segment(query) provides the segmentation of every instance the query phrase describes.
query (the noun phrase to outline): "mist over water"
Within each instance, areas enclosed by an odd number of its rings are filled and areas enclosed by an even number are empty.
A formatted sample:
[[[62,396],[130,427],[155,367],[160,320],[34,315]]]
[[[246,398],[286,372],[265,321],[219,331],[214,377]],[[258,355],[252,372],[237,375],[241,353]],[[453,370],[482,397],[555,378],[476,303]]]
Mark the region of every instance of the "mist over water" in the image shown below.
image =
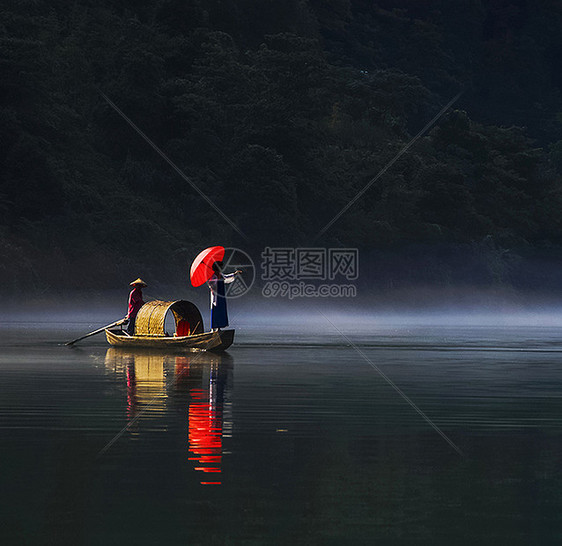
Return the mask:
[[[22,302],[0,310],[0,451],[5,469],[0,485],[11,502],[2,520],[2,544],[107,544],[113,542],[144,544],[368,544],[472,544],[498,540],[513,544],[555,544],[562,530],[562,482],[559,471],[562,451],[562,366],[562,308],[537,299],[474,293],[443,302],[409,294],[394,299],[375,297],[368,301],[276,301],[255,297],[229,300],[229,317],[237,337],[227,354],[127,350],[108,347],[102,333],[68,348],[63,343],[124,316],[127,294]],[[196,301],[208,326],[207,293]]]
[[[562,325],[562,299],[558,294],[519,292],[509,289],[480,289],[469,287],[447,287],[442,289],[423,287],[398,290],[360,291],[357,298],[262,298],[257,287],[244,296],[227,300],[231,326],[258,330],[275,329],[279,326],[291,329],[325,329],[329,323],[326,319],[318,320],[322,315],[337,322],[338,327],[370,330],[377,327],[408,325],[431,325],[487,326],[492,325],[545,327]],[[59,324],[103,325],[123,317],[127,310],[127,289],[107,292],[68,292],[62,295],[38,297],[21,297],[5,300],[0,307],[0,324],[18,323],[54,325]],[[195,303],[199,308],[207,324],[209,320],[209,297],[206,289],[162,289],[154,293],[145,288],[144,301],[156,299],[167,301],[186,299]]]

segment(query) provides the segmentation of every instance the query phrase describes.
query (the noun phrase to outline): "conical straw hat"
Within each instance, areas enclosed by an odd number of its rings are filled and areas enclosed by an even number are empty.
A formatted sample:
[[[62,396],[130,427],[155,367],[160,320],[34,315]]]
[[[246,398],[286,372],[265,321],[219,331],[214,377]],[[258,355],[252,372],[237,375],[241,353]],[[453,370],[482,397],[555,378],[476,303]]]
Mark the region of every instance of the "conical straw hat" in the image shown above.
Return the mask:
[[[140,278],[139,278],[129,284],[131,285],[129,286],[140,285],[143,287],[147,287],[148,285]]]

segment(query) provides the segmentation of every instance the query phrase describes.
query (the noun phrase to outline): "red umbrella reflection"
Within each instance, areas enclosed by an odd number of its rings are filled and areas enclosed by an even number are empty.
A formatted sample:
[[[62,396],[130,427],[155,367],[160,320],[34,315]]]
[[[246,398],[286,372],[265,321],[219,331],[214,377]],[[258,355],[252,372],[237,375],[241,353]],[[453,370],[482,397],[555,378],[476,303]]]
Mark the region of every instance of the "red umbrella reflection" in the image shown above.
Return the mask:
[[[189,409],[189,441],[190,451],[196,456],[189,459],[198,462],[204,466],[196,466],[195,470],[207,473],[220,473],[222,458],[222,408],[217,408],[214,400],[210,398],[208,393],[201,389],[195,389],[191,391],[192,399]],[[200,482],[204,484],[221,484],[220,480],[212,482]]]
[[[223,418],[222,397],[218,397],[216,377],[212,366],[210,371],[209,390],[200,387],[200,379],[188,377],[194,370],[190,368],[189,357],[176,357],[176,374],[185,385],[191,383],[190,379],[195,380],[197,385],[189,385],[190,400],[188,412],[188,448],[192,456],[188,459],[199,464],[194,467],[196,471],[213,474],[221,474],[222,452]],[[221,485],[222,481],[200,481],[204,485]]]

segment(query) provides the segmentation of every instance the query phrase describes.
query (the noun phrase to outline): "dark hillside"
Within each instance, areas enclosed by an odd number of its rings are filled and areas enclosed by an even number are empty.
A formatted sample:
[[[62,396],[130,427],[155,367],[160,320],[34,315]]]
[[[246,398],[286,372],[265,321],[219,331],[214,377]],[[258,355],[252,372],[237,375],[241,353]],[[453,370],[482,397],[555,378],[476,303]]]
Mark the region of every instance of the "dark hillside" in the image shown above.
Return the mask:
[[[194,253],[208,244],[239,246],[258,256],[263,246],[339,246],[360,248],[365,266],[383,285],[399,278],[405,284],[419,280],[423,262],[424,282],[506,283],[518,286],[555,285],[558,275],[543,276],[546,262],[554,273],[561,257],[562,143],[561,50],[562,7],[554,0],[427,1],[361,0],[247,0],[99,2],[25,1],[0,4],[0,285],[8,292],[79,286],[110,287],[140,274],[166,282],[181,282]],[[314,237],[460,90],[464,94],[319,240]],[[104,94],[187,176],[183,178],[111,107]],[[198,187],[248,237],[244,240],[193,188]]]

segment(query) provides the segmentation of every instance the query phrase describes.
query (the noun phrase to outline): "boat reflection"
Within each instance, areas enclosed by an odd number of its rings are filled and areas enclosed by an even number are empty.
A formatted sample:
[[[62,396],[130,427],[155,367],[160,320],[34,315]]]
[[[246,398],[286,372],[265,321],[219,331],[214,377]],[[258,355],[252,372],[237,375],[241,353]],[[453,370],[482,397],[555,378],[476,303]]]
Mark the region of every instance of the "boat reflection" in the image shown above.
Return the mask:
[[[166,373],[169,359],[167,355],[136,351],[137,352],[125,351],[120,349],[110,348],[106,351],[105,364],[106,368],[118,374],[125,374],[127,386],[127,415],[130,433],[134,434],[138,432],[138,427],[132,427],[140,412],[149,416],[162,416],[166,411],[167,388]]]
[[[134,436],[146,428],[139,425],[139,418],[145,414],[162,417],[178,404],[187,409],[187,434],[188,458],[197,472],[201,472],[201,485],[221,485],[223,449],[223,439],[232,436],[232,413],[229,395],[231,388],[233,360],[229,354],[198,353],[177,355],[159,352],[124,349],[111,347],[106,351],[105,364],[107,371],[126,378],[127,392],[127,416],[129,423],[129,430]]]

